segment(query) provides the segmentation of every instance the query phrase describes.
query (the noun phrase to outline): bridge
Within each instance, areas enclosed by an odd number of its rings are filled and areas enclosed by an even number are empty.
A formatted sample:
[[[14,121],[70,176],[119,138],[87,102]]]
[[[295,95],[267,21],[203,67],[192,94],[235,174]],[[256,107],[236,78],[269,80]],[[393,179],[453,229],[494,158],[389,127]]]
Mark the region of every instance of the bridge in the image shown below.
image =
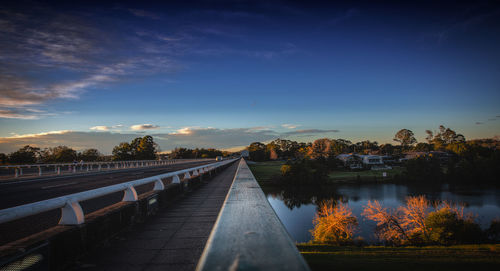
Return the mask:
[[[141,168],[124,166],[104,172],[69,173],[65,176],[57,175],[27,179],[20,179],[19,173],[14,181],[0,183],[0,246],[0,269],[5,270],[232,270],[309,270],[307,265],[269,204],[244,159],[230,159],[218,162],[211,160],[195,160],[173,163],[151,164]]]

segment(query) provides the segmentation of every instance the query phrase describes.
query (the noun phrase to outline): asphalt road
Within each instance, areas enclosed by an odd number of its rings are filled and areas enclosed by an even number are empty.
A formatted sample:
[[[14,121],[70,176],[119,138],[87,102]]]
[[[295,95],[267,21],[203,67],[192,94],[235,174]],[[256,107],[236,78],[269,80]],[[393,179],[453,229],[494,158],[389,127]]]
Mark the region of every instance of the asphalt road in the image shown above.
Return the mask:
[[[212,163],[215,161],[204,161],[202,162],[191,162],[187,163],[170,165],[161,167],[126,169],[118,171],[94,173],[76,176],[58,176],[28,180],[24,180],[16,182],[0,183],[0,209],[3,209],[48,199],[102,187],[125,182],[156,175],[206,164]]]

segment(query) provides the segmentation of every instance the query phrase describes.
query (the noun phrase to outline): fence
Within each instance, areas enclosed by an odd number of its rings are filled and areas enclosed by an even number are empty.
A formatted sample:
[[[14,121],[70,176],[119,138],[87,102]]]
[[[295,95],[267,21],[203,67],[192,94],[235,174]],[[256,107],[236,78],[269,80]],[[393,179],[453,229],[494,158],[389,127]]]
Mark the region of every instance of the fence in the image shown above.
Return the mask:
[[[214,159],[170,159],[168,160],[149,160],[127,161],[99,162],[88,162],[68,163],[46,164],[14,165],[0,166],[0,179],[17,179],[23,177],[32,177],[41,176],[58,175],[105,171],[123,169],[137,168],[158,166],[162,166],[200,161],[208,161]]]
[[[167,173],[141,179],[100,188],[63,196],[51,199],[0,210],[0,223],[4,223],[40,213],[56,209],[61,209],[61,218],[58,224],[67,225],[75,225],[84,223],[84,214],[80,205],[80,202],[117,192],[124,191],[124,195],[122,201],[138,201],[138,196],[135,187],[146,184],[154,183],[153,190],[165,190],[163,179],[172,177],[172,183],[181,183],[181,180],[187,179],[215,169],[237,160],[237,158],[223,161]]]

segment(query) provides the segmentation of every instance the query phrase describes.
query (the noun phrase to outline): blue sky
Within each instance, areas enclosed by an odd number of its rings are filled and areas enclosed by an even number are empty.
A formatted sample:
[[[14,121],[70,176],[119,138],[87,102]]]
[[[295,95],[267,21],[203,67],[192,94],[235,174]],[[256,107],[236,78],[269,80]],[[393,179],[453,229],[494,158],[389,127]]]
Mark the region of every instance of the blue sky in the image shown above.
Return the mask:
[[[233,148],[281,137],[302,141],[311,141],[319,137],[345,138],[354,142],[369,139],[382,143],[391,142],[394,134],[401,128],[413,129],[419,141],[423,141],[426,129],[436,129],[442,124],[464,134],[468,139],[500,136],[500,5],[494,1],[421,1],[417,3],[365,1],[328,2],[248,1],[169,1],[163,4],[115,3],[96,4],[88,1],[74,4],[17,1],[1,5],[0,18],[0,152],[9,152],[27,143],[43,147],[63,144],[81,149],[96,146],[107,154],[119,142],[147,134],[153,135],[164,151],[179,146]]]

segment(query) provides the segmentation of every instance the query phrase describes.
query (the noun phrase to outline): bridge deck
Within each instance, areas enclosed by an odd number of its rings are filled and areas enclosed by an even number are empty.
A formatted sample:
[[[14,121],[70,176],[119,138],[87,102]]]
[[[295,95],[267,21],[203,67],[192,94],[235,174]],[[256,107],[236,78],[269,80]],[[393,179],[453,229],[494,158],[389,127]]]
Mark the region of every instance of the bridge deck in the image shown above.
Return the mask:
[[[71,270],[117,270],[121,271],[132,270],[194,270],[216,220],[235,175],[239,163],[234,163],[207,183],[184,198],[176,202],[171,206],[161,211],[156,215],[141,225],[137,225],[134,229],[115,238],[105,246],[88,255],[75,265]]]

